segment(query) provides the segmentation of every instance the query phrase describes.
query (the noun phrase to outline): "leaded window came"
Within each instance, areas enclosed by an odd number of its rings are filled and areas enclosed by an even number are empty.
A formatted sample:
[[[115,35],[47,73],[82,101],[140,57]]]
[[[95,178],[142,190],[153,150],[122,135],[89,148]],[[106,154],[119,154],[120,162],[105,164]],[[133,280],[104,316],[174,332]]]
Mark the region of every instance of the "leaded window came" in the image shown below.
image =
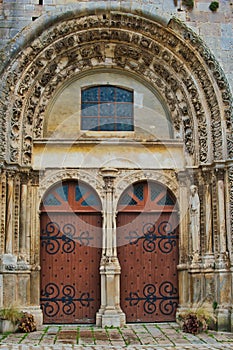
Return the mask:
[[[134,131],[133,104],[133,91],[131,90],[111,85],[101,85],[99,86],[90,87],[82,89],[81,94],[81,130],[102,131]]]

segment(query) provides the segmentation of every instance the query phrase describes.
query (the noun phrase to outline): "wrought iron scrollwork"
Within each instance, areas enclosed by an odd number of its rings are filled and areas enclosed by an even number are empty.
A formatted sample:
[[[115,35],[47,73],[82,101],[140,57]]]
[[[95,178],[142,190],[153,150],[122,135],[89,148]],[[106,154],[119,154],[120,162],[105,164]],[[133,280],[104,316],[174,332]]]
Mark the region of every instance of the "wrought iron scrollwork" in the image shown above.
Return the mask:
[[[45,230],[42,230],[41,241],[42,247],[45,247],[46,252],[49,254],[56,254],[61,248],[64,253],[70,253],[74,251],[75,247],[75,241],[78,241],[80,245],[89,245],[91,240],[93,239],[88,231],[81,232],[79,236],[76,236],[76,229],[74,225],[69,223],[65,224],[62,229],[60,227],[58,223],[52,221],[46,224]]]
[[[60,248],[66,253],[71,253],[75,248],[75,243],[71,237],[74,236],[75,232],[75,228],[70,225],[64,225],[65,231],[65,233],[62,233],[62,232],[59,225],[55,222],[50,222],[46,225],[45,232],[44,230],[42,231],[41,240],[42,247],[45,247],[46,252],[49,254],[56,254],[60,249]]]
[[[164,315],[170,315],[174,313],[178,303],[177,287],[176,289],[171,282],[165,280],[160,286],[158,290],[158,295],[156,295],[157,291],[155,285],[151,284],[147,284],[143,289],[143,296],[139,296],[139,294],[134,292],[130,292],[129,296],[124,300],[129,301],[130,306],[136,306],[139,302],[143,301],[144,302],[143,306],[144,312],[148,314],[152,314],[156,312],[157,308],[157,301],[159,304],[159,308],[160,312]]]
[[[45,290],[41,292],[41,297],[42,307],[45,313],[48,317],[52,317],[57,315],[60,309],[59,304],[57,299],[59,295],[59,289],[57,285],[53,283],[49,283],[51,284],[46,285]],[[49,302],[50,300],[51,302],[51,303]]]
[[[177,297],[173,297],[171,296],[178,295],[178,290],[174,286],[171,282],[166,281],[162,283],[159,288],[159,293],[163,299],[160,303],[159,306],[159,308],[162,314],[166,315],[170,315],[173,314],[175,308],[178,306],[178,296]],[[173,301],[176,300],[177,300],[177,301]]]
[[[139,240],[143,240],[143,247],[145,251],[150,252],[154,252],[156,248],[156,242],[158,247],[162,253],[170,253],[177,243],[178,235],[173,231],[171,223],[167,221],[162,221],[158,226],[156,232],[156,225],[151,223],[147,223],[143,226],[142,230],[142,234],[140,234],[136,231],[130,231],[126,239],[128,239],[130,244],[137,244]]]
[[[83,232],[77,237],[75,237],[75,241],[76,240],[81,244],[79,245],[84,245],[88,246],[89,245],[91,240],[93,240],[93,237],[90,237],[90,235],[89,231],[85,231]]]
[[[58,286],[54,283],[50,283],[45,286],[45,288],[41,293],[41,303],[44,313],[48,317],[55,317],[58,313],[62,311],[65,315],[69,315],[73,314],[76,310],[76,303],[78,302],[84,307],[89,307],[91,302],[95,300],[90,297],[90,293],[86,292],[82,293],[79,298],[75,297],[76,292],[74,287],[70,285],[64,285],[61,291]]]

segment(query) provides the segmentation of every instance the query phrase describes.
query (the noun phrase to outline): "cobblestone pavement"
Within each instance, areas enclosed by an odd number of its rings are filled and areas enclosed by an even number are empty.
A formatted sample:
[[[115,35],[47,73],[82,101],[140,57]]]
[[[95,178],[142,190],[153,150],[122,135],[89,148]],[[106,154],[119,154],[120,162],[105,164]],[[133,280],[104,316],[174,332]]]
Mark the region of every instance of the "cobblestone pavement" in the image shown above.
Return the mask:
[[[0,350],[68,350],[75,349],[79,350],[98,349],[118,349],[126,348],[131,350],[148,349],[181,349],[185,350],[192,349],[233,349],[233,333],[209,331],[195,336],[181,331],[176,323],[160,323],[158,324],[129,324],[122,328],[117,328],[113,327],[102,329],[95,326],[61,325],[63,326],[56,325],[44,326],[35,332],[29,333],[12,333],[0,334]]]

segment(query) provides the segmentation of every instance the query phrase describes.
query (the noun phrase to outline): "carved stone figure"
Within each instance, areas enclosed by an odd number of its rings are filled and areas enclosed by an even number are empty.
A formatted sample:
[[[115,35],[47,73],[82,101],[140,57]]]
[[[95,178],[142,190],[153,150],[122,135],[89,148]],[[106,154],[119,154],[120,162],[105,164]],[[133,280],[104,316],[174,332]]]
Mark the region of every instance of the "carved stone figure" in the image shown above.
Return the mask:
[[[192,253],[195,255],[199,254],[200,248],[200,202],[197,189],[197,186],[193,185],[191,186],[190,187],[190,193],[191,191],[189,204],[190,206],[190,229],[192,240]]]

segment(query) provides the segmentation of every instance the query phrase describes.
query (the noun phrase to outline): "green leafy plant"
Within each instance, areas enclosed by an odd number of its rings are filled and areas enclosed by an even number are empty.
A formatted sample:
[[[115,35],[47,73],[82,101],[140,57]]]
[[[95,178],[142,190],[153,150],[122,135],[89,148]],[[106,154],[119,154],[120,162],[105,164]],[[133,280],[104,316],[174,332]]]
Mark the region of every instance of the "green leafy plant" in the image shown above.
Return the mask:
[[[34,320],[34,316],[32,314],[25,312],[23,312],[21,316],[21,318],[19,322],[18,329],[18,330],[22,332],[27,333],[31,332],[36,331],[36,324]]]
[[[214,12],[218,10],[217,9],[219,8],[219,2],[217,1],[212,1],[209,6],[209,9]]]
[[[18,309],[12,306],[10,306],[5,308],[4,308],[0,310],[0,319],[5,320],[11,321],[12,323],[17,324],[20,320],[22,316],[22,314],[21,312],[17,310]]]
[[[177,320],[180,324],[183,331],[187,333],[191,333],[195,335],[203,331],[206,331],[211,323],[216,323],[216,318],[209,312],[203,308],[199,308],[195,310],[188,310],[183,312],[179,314]]]
[[[218,305],[217,301],[213,301],[213,304],[212,305],[214,310],[216,310],[218,306]]]

